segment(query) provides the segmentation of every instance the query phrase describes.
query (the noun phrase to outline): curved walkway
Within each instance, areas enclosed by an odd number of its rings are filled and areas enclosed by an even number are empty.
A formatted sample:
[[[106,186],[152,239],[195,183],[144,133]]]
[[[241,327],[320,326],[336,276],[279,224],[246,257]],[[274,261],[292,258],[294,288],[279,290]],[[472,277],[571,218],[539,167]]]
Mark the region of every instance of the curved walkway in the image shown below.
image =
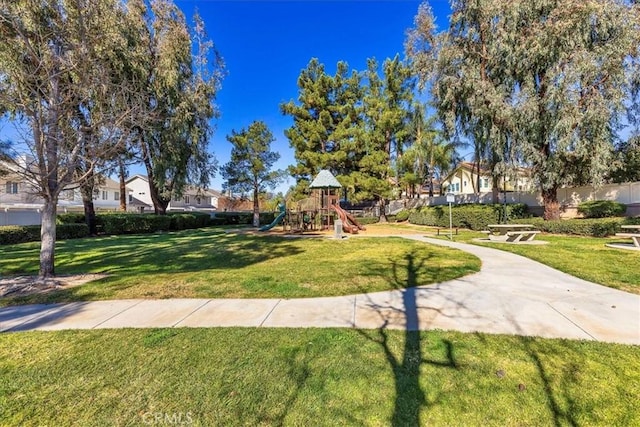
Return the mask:
[[[428,238],[417,235],[399,237],[460,249],[481,258],[482,266],[479,273],[442,283],[421,287],[349,296],[301,299],[193,299],[100,301],[45,305],[16,306],[0,309],[0,331],[12,331],[144,327],[341,327],[370,329],[385,328],[420,330],[436,329],[604,341],[640,345],[640,296],[605,287],[576,278],[521,256],[489,248]]]

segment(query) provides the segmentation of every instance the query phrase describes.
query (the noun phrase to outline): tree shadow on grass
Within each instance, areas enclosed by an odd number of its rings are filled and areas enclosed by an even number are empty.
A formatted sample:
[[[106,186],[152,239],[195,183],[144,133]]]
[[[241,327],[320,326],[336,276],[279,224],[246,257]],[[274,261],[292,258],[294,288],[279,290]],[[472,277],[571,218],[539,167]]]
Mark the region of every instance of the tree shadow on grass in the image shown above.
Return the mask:
[[[521,346],[531,361],[540,380],[546,400],[546,404],[554,426],[558,427],[563,425],[578,426],[579,424],[575,416],[577,412],[575,399],[571,395],[569,389],[575,386],[577,379],[576,372],[580,370],[574,359],[582,359],[583,355],[576,353],[571,346],[564,346],[563,356],[564,360],[574,360],[568,364],[568,369],[562,370],[559,388],[553,384],[553,375],[550,368],[545,361],[545,354],[557,355],[557,339],[552,346],[548,346],[545,341],[534,337],[526,336],[515,317],[509,316],[508,320],[516,329]],[[561,405],[564,400],[566,409]],[[523,389],[527,386],[522,384]]]
[[[203,272],[209,270],[239,269],[273,259],[295,255],[305,252],[299,243],[277,236],[234,235],[208,230],[191,230],[182,232],[162,233],[151,235],[127,235],[89,239],[68,240],[57,243],[56,262],[56,274],[105,273],[112,276],[100,280],[91,282],[88,287],[81,286],[25,297],[7,299],[4,303],[13,304],[83,301],[92,299],[89,290],[92,286],[100,286],[114,292],[123,290],[132,285],[126,281],[118,283],[120,279],[130,277],[163,274],[169,275],[174,274]],[[39,251],[37,246],[32,246],[29,251],[20,252],[20,258],[9,253],[7,259],[0,260],[0,267],[11,267],[9,273],[18,274],[37,274]]]
[[[419,257],[414,253],[407,253],[404,258],[403,266],[397,261],[392,262],[392,275],[388,278],[392,287],[400,291],[402,300],[401,307],[381,307],[372,303],[383,322],[381,327],[372,332],[360,329],[357,331],[363,336],[379,345],[394,375],[395,393],[394,409],[391,421],[392,426],[416,426],[421,425],[420,414],[422,409],[430,405],[437,404],[438,398],[428,401],[420,382],[421,372],[421,367],[426,364],[439,368],[458,369],[453,344],[448,340],[442,340],[446,355],[445,359],[430,358],[422,352],[424,345],[422,341],[426,334],[419,331],[421,309],[418,305],[417,298],[418,288],[420,281],[419,273],[425,263],[429,261],[428,257]],[[399,316],[404,319],[404,337],[400,356],[395,352],[387,328],[391,326],[392,318]],[[407,274],[400,274],[400,269],[405,269]]]

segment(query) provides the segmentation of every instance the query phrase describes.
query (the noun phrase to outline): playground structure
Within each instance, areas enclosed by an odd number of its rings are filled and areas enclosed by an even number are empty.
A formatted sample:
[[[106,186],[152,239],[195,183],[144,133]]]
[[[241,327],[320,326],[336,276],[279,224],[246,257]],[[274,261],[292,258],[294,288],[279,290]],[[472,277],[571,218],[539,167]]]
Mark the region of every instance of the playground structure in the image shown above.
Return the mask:
[[[331,230],[335,223],[335,215],[342,221],[342,228],[345,232],[355,234],[365,229],[352,215],[340,207],[338,191],[342,186],[329,171],[323,170],[316,177],[310,185],[312,192],[311,197],[295,202],[288,202],[288,206],[295,206],[289,209],[283,204],[279,205],[279,214],[272,223],[261,227],[259,231],[267,231],[281,223],[284,232],[297,233],[302,233],[309,231]]]

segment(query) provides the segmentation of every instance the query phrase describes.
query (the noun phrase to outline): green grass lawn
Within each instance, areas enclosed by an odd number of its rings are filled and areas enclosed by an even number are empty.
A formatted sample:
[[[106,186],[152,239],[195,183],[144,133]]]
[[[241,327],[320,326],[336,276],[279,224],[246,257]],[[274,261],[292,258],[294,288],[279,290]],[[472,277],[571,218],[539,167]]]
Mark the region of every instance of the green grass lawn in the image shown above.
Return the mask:
[[[605,238],[542,234],[537,235],[536,240],[547,241],[547,245],[523,245],[481,242],[472,240],[478,238],[487,238],[482,233],[465,230],[458,230],[459,235],[454,235],[454,241],[481,245],[518,254],[537,261],[569,274],[589,281],[640,295],[640,269],[636,266],[640,265],[640,252],[631,251],[606,247],[606,243],[630,243],[630,240],[613,237]],[[391,233],[395,230],[402,232],[427,233],[431,234],[435,233],[435,228],[400,224],[391,224],[384,226],[378,226],[379,230],[386,230]],[[448,235],[442,235],[438,238],[448,239]]]
[[[344,425],[367,426],[459,425],[508,426],[539,425],[640,425],[637,398],[640,394],[640,347],[588,342],[432,331],[416,332],[339,329],[180,329],[37,332],[3,334],[0,344],[0,425],[143,425],[162,417],[164,426],[181,419],[182,425],[229,426],[325,426]]]
[[[418,284],[428,284],[448,280],[478,271],[481,264],[476,257],[462,252],[398,238],[363,238],[338,240],[322,238],[296,239],[281,236],[225,233],[219,229],[203,229],[153,235],[118,236],[60,241],[56,243],[56,274],[107,272],[109,277],[81,286],[57,292],[23,298],[4,299],[0,305],[48,302],[135,298],[286,298],[346,295],[405,287],[408,267],[419,266],[415,272]],[[19,274],[38,274],[39,243],[0,246],[0,270],[4,275]]]
[[[470,242],[518,254],[537,261],[572,275],[589,281],[636,294],[640,294],[640,262],[640,252],[631,251],[606,247],[605,243],[628,243],[618,238],[597,238],[589,237],[542,234],[537,236],[535,240],[548,241],[548,245],[518,245],[510,244]]]

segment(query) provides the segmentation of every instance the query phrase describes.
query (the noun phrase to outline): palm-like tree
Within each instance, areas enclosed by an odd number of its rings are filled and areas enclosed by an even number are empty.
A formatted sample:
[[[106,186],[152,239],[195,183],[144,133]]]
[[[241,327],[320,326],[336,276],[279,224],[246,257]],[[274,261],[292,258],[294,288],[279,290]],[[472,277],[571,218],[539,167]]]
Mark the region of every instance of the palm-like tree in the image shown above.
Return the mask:
[[[413,143],[405,153],[406,161],[411,163],[413,173],[420,178],[422,183],[427,182],[429,190],[429,197],[433,197],[434,179],[439,178],[455,164],[457,157],[456,149],[458,144],[454,142],[448,142],[442,137],[442,133],[435,127],[435,118],[431,117],[427,118],[425,106],[421,104],[417,104],[414,108],[411,120],[411,131]]]

